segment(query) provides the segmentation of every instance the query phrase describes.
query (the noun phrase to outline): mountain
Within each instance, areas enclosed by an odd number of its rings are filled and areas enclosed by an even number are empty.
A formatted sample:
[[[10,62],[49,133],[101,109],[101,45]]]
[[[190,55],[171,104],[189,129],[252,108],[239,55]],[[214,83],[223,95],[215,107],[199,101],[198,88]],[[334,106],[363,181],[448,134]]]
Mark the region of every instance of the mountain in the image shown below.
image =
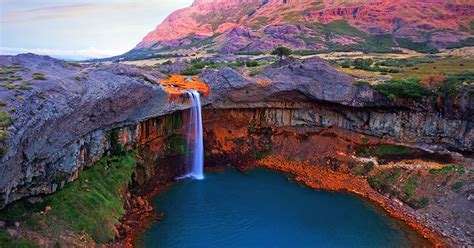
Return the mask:
[[[443,0],[400,0],[342,1],[326,0],[322,1],[270,0],[196,0],[190,7],[175,11],[143,39],[129,54],[137,54],[145,52],[164,52],[186,50],[202,53],[243,53],[268,51],[282,45],[298,51],[343,51],[394,52],[393,47],[401,47],[423,52],[435,52],[439,49],[474,45],[474,5],[472,1],[466,0],[451,1]]]

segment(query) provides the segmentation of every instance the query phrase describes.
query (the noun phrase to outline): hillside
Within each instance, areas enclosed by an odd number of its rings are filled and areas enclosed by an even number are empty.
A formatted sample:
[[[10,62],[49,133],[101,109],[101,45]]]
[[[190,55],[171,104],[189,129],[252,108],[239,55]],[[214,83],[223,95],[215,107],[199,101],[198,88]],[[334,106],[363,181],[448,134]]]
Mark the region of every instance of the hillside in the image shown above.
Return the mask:
[[[398,52],[397,46],[425,53],[433,53],[441,49],[474,45],[474,5],[466,1],[446,1],[442,0],[400,1],[387,0],[383,1],[335,1],[278,1],[246,0],[217,1],[197,0],[189,7],[176,11],[170,15],[141,41],[133,50],[126,54],[135,56],[153,53],[179,53],[179,51],[191,51],[195,53],[222,53],[226,54],[263,52],[271,50],[278,46],[283,45],[301,53],[341,51],[388,52]]]

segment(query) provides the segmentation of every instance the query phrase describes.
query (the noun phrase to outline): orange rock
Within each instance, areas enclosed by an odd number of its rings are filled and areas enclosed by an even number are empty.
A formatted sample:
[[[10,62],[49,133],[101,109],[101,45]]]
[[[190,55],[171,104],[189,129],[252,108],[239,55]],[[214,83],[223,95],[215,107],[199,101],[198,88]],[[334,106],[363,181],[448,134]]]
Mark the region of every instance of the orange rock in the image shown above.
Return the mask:
[[[212,90],[208,87],[205,83],[201,82],[197,76],[193,77],[185,77],[178,75],[173,74],[168,79],[164,79],[160,81],[161,84],[169,94],[169,100],[175,100],[182,96],[184,91],[188,91],[192,89],[199,91],[204,96],[208,96]]]

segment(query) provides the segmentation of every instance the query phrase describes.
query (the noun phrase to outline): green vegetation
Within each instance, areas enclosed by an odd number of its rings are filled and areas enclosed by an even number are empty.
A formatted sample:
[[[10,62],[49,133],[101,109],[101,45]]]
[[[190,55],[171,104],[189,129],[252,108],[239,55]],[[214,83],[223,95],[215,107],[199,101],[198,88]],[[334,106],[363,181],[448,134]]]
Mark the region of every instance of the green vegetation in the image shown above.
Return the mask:
[[[419,176],[418,174],[413,174],[415,175],[411,175],[407,180],[404,186],[403,187],[403,191],[407,196],[409,198],[413,197],[415,193],[416,189],[416,188],[418,185],[417,178],[418,180]]]
[[[47,80],[47,79],[43,73],[34,73],[33,75],[32,73],[32,78],[36,80]]]
[[[426,197],[422,197],[419,199],[414,199],[412,198],[403,202],[407,203],[406,204],[415,209],[419,209],[424,208],[429,205],[429,199]]]
[[[385,145],[380,145],[376,147],[375,151],[375,155],[381,157],[385,155],[397,155],[408,154],[413,152],[413,149],[409,147],[396,145],[388,144],[383,144]]]
[[[355,174],[356,175],[360,176],[367,175],[372,171],[375,166],[375,164],[374,163],[370,161],[371,162],[366,163],[361,166],[358,166],[353,169]]]
[[[412,78],[410,79],[393,79],[373,86],[373,88],[379,91],[386,96],[390,96],[398,98],[407,98],[416,99],[425,97],[429,95],[429,91],[423,88],[420,83],[420,79]]]
[[[0,128],[4,128],[9,126],[10,124],[11,126],[11,119],[10,115],[6,112],[5,112],[2,110],[0,110]]]
[[[357,81],[356,79],[355,85],[359,86],[363,86],[366,85],[370,86],[370,83],[364,80],[358,79]]]
[[[373,189],[383,192],[387,191],[391,191],[391,188],[396,181],[400,177],[402,169],[400,168],[393,168],[386,170],[380,171],[374,175],[368,178],[367,180],[369,184]]]
[[[460,174],[464,174],[465,172],[463,166],[459,165],[453,165],[449,166],[445,166],[439,169],[430,169],[429,172],[430,173],[435,175],[440,174],[446,174],[452,171],[456,172]]]
[[[168,142],[168,147],[166,148],[166,152],[180,154],[185,154],[186,150],[186,136],[174,134],[167,138]]]
[[[253,77],[256,76],[261,73],[261,70],[255,69],[253,71],[252,69],[249,73],[249,76]]]
[[[6,230],[0,229],[0,247],[11,248],[38,248],[40,247],[36,244],[30,241],[26,240],[17,240],[12,238],[7,234]]]
[[[372,146],[367,146],[359,147],[356,151],[356,156],[361,157],[383,157],[389,155],[400,155],[409,154],[414,152],[414,149],[409,147],[397,145],[389,144],[380,144],[382,145]]]
[[[82,172],[79,178],[74,182],[69,184],[63,189],[53,194],[44,197],[44,201],[40,203],[32,204],[25,200],[12,204],[0,213],[0,219],[8,221],[18,221],[26,223],[27,226],[51,233],[59,233],[59,231],[69,230],[79,234],[83,232],[88,233],[97,242],[102,243],[113,239],[115,235],[111,227],[118,223],[119,218],[126,212],[123,208],[124,203],[121,197],[124,193],[131,180],[135,165],[137,162],[132,152],[125,155],[104,158],[97,162],[90,168]],[[51,210],[41,216],[38,212],[46,209],[48,206]]]
[[[397,38],[396,40],[398,44],[400,47],[409,49],[417,52],[424,53],[430,53],[430,54],[440,52],[436,48],[426,43],[422,43],[414,42],[408,39],[404,38]]]
[[[272,51],[271,54],[272,55],[279,57],[279,63],[281,64],[282,61],[284,57],[288,57],[292,54],[292,50],[288,48],[284,47],[278,47]]]
[[[400,50],[392,49],[394,45],[393,40],[391,35],[371,35],[360,30],[350,25],[344,20],[337,20],[327,24],[318,23],[316,24],[308,24],[307,27],[312,29],[326,36],[326,40],[332,40],[329,38],[336,34],[350,36],[362,39],[365,41],[359,44],[347,45],[340,45],[329,42],[319,42],[329,47],[329,49],[317,51],[299,51],[296,53],[303,55],[307,55],[320,53],[341,52],[347,52],[360,51],[368,53],[372,52],[375,53],[400,53]]]
[[[71,66],[78,67],[82,67],[82,65],[80,63],[76,62],[67,62],[66,64]]]
[[[464,182],[460,181],[455,182],[454,185],[453,183],[451,187],[453,191],[457,191],[463,187],[464,186]]]
[[[32,87],[24,85],[19,84],[13,85],[15,84],[0,84],[0,87],[4,87],[11,90],[19,89],[20,90],[32,90]]]
[[[259,65],[258,61],[253,60],[249,60],[245,62],[245,65],[248,67],[255,67],[259,66]]]
[[[469,38],[462,40],[456,44],[452,45],[448,47],[449,49],[456,48],[460,48],[468,46],[474,46],[474,39],[473,37],[469,37]],[[473,29],[472,26],[471,26],[471,30]],[[473,25],[473,22],[470,24]]]
[[[397,197],[399,199],[400,199],[406,204],[415,209],[425,208],[429,203],[429,199],[426,197],[422,197],[418,199],[413,198],[416,192],[416,188],[419,186],[418,181],[419,175],[415,174],[408,177],[405,182],[401,187],[402,193],[398,188],[400,187],[400,183],[403,179],[402,173],[406,173],[407,172],[401,168],[398,167],[394,168],[390,168],[385,170],[379,171],[372,176],[370,176],[367,180],[370,186],[374,189],[382,193]]]
[[[469,71],[471,72],[465,72],[453,74],[448,74],[446,79],[444,80],[442,84],[437,90],[440,94],[454,95],[456,93],[465,85],[474,85],[474,71]]]
[[[197,75],[201,73],[201,70],[193,68],[189,68],[185,69],[179,72],[180,75],[188,76],[192,76]]]
[[[394,73],[399,73],[401,69],[386,67],[386,65],[383,66],[385,67],[381,67],[382,63],[374,63],[374,60],[369,58],[368,59],[359,58],[352,60],[347,59],[338,64],[343,68],[351,68],[351,67],[358,70],[362,70],[375,72]]]

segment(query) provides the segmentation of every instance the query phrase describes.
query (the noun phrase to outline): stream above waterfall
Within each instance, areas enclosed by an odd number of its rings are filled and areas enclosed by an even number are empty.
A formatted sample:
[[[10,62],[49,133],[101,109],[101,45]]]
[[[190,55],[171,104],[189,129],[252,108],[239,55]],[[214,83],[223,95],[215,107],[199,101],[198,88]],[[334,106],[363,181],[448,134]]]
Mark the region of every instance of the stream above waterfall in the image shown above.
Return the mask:
[[[154,198],[152,202],[157,212],[164,212],[165,219],[150,226],[136,241],[137,247],[316,247],[403,247],[429,245],[428,241],[400,221],[390,217],[381,209],[370,202],[348,193],[317,191],[293,182],[288,182],[286,175],[261,168],[256,168],[243,173],[235,169],[228,169],[207,174],[205,180],[195,180],[189,179],[181,180]]]

